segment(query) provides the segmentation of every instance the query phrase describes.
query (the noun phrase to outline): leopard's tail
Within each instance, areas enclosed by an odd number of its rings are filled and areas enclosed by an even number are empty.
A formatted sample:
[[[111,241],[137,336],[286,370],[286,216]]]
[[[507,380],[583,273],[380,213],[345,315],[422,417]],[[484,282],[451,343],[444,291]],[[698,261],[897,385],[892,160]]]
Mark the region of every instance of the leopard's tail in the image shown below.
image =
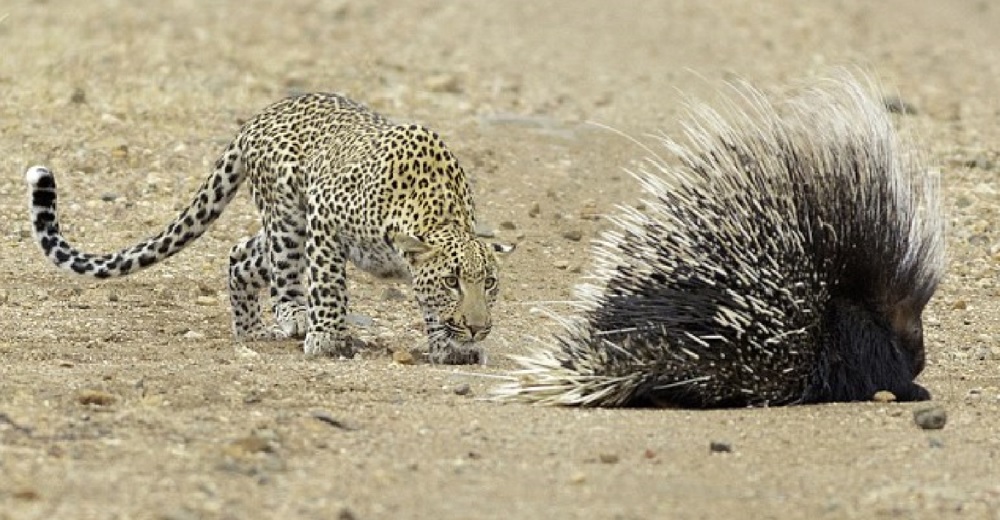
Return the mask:
[[[82,275],[101,279],[125,276],[166,259],[175,254],[202,235],[219,216],[237,192],[246,177],[240,152],[235,143],[229,146],[216,162],[214,171],[199,188],[192,202],[158,234],[129,247],[113,253],[99,254],[84,252],[73,247],[61,233],[56,205],[57,193],[54,175],[47,167],[33,166],[26,171],[26,179],[29,186],[29,196],[33,233],[37,243],[47,257],[58,267]]]

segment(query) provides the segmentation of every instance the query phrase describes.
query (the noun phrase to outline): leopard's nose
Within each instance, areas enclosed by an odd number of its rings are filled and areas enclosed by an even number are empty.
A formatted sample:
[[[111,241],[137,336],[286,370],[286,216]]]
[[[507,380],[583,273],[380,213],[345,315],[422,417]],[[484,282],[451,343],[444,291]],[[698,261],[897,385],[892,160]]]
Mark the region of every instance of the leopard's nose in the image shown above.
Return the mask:
[[[468,324],[467,329],[470,335],[476,340],[480,340],[486,337],[489,333],[489,327],[485,324]]]

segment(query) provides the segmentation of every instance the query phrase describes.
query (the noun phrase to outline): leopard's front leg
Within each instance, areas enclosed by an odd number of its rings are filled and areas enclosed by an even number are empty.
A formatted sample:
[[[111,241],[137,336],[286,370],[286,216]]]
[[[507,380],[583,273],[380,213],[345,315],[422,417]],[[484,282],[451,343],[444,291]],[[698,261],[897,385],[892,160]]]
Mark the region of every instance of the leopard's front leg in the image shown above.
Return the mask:
[[[351,357],[353,353],[346,329],[346,318],[348,303],[346,276],[347,254],[335,224],[326,217],[332,209],[320,193],[321,189],[310,189],[307,222],[307,235],[305,251],[308,267],[308,327],[304,344],[304,351],[308,356],[321,354]]]
[[[261,205],[271,273],[270,290],[275,319],[278,327],[285,337],[300,338],[306,334],[307,326],[305,283],[306,271],[305,244],[307,233],[307,225],[300,203],[301,197],[293,180],[301,177],[302,171],[293,152],[289,151],[282,163],[282,172],[277,183],[271,187],[271,200]]]

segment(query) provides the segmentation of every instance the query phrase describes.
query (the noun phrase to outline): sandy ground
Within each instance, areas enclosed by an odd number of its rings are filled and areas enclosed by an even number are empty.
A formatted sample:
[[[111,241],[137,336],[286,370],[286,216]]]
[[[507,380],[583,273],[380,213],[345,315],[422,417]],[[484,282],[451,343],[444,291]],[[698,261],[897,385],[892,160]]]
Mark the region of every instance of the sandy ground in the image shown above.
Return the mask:
[[[1000,518],[1000,181],[1000,7],[990,0],[853,2],[439,1],[359,2],[165,2],[10,0],[0,5],[0,340],[0,519],[484,518]],[[925,314],[929,364],[921,379],[950,417],[944,430],[926,432],[914,426],[913,411],[925,405],[866,403],[791,408],[710,411],[550,409],[482,401],[498,376],[514,366],[506,356],[526,352],[556,326],[536,307],[569,298],[591,241],[608,223],[587,217],[635,200],[639,187],[623,170],[644,156],[640,146],[586,121],[596,121],[637,137],[656,131],[677,132],[685,95],[708,99],[732,77],[743,77],[772,94],[840,64],[869,69],[918,112],[898,119],[943,171],[949,236],[949,275]],[[295,342],[238,346],[230,338],[224,274],[229,245],[257,228],[256,214],[242,194],[209,234],[171,262],[124,280],[102,283],[68,277],[47,265],[30,240],[22,174],[31,163],[49,163],[60,174],[63,229],[85,249],[120,248],[155,231],[183,206],[241,120],[290,92],[339,90],[399,120],[420,121],[440,131],[473,178],[482,220],[520,248],[507,263],[488,367],[400,365],[386,351],[350,361],[304,359]],[[361,334],[394,349],[415,346],[423,339],[416,310],[364,276],[353,277],[352,291]],[[730,444],[731,453],[709,453],[712,440]]]

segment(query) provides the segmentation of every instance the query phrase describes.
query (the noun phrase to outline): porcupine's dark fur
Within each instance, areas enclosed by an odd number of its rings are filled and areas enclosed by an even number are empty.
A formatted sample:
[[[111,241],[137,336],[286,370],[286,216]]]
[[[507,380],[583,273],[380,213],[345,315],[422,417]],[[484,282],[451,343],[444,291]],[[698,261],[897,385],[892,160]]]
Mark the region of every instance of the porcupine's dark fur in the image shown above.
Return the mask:
[[[942,276],[944,267],[943,222],[938,213],[937,178],[921,165],[913,148],[894,131],[889,115],[857,79],[846,76],[820,84],[785,102],[773,105],[751,87],[738,87],[738,101],[730,102],[724,115],[701,106],[686,128],[687,145],[664,137],[663,143],[679,166],[654,156],[639,176],[649,197],[644,211],[626,209],[614,219],[617,227],[596,245],[592,283],[578,288],[583,313],[567,322],[554,347],[522,358],[511,383],[497,390],[499,398],[550,404],[593,406],[650,405],[704,407],[762,405],[868,400],[879,390],[892,391],[899,400],[929,400],[929,392],[913,381],[925,366],[921,314]]]

